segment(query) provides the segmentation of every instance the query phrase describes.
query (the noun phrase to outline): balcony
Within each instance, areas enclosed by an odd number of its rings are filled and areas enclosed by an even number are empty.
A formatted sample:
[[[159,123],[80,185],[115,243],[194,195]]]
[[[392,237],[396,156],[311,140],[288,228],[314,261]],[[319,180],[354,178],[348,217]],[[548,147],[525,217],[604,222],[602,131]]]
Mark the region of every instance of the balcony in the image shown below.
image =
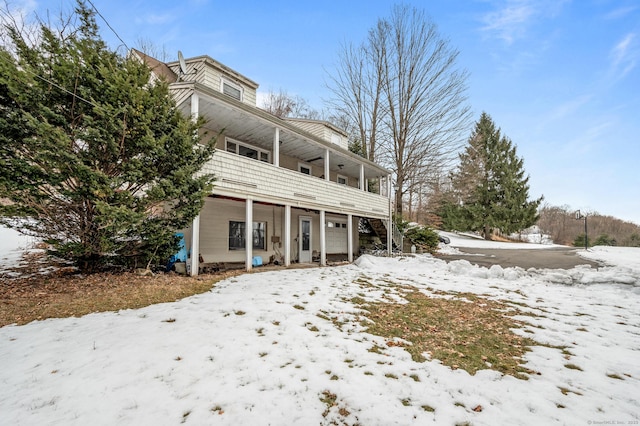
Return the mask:
[[[303,208],[374,218],[387,218],[389,213],[389,201],[386,197],[297,172],[223,151],[217,150],[203,169],[204,173],[214,174],[215,178],[213,194],[224,196],[242,198],[250,197],[255,201],[267,202]]]

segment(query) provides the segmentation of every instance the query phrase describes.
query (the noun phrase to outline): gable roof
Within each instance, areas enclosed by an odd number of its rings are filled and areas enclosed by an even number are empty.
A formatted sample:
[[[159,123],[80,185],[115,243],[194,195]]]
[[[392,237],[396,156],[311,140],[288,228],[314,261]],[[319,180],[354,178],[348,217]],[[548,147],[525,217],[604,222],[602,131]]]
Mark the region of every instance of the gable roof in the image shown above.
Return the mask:
[[[134,48],[130,50],[141,59],[151,70],[155,74],[160,78],[162,78],[168,83],[173,83],[177,81],[178,77],[167,65],[167,64],[156,59]]]

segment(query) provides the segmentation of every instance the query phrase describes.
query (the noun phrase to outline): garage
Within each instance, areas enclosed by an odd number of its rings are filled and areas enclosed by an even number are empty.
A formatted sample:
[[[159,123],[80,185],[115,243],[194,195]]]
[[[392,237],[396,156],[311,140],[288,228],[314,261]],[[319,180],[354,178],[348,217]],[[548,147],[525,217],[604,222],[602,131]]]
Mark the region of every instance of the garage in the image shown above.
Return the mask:
[[[328,218],[326,222],[326,230],[325,234],[326,238],[326,245],[327,253],[347,253],[348,249],[347,224],[346,220]]]

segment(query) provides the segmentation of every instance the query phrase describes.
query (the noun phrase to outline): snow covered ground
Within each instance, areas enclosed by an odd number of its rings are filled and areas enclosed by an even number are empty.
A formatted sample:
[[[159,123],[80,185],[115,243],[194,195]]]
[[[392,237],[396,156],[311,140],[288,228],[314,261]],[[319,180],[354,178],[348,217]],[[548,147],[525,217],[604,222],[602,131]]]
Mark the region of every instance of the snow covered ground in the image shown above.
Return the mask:
[[[308,425],[319,424],[406,425],[410,424],[537,425],[638,424],[640,416],[640,249],[596,248],[583,255],[608,263],[602,268],[577,267],[571,270],[524,270],[520,268],[481,268],[464,261],[447,262],[425,255],[389,259],[363,256],[353,265],[247,274],[218,283],[210,292],[171,303],[118,312],[93,314],[80,318],[54,319],[0,328],[0,423],[13,425],[212,424],[245,425]],[[441,365],[437,360],[417,364],[402,347],[389,347],[381,353],[368,352],[375,343],[386,348],[384,339],[365,333],[358,322],[360,311],[347,300],[356,295],[378,301],[385,295],[398,295],[395,285],[412,286],[427,293],[438,290],[476,293],[488,298],[514,302],[536,316],[520,316],[528,327],[515,331],[539,342],[567,348],[572,355],[568,361],[559,349],[538,345],[525,356],[527,369],[540,372],[523,381],[488,369],[473,375]],[[347,321],[341,330],[325,318]],[[363,287],[361,277],[372,284]]]

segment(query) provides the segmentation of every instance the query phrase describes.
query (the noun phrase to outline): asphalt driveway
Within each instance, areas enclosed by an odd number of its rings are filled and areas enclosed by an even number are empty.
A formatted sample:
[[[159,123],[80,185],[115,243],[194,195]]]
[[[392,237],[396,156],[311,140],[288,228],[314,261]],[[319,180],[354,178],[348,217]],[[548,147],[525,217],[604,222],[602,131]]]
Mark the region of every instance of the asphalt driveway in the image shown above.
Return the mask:
[[[480,266],[489,267],[496,264],[505,267],[513,267],[518,266],[526,269],[530,268],[543,269],[570,269],[579,265],[590,265],[594,267],[602,266],[596,262],[584,259],[576,254],[578,249],[570,247],[555,247],[546,249],[498,249],[476,248],[459,248],[459,250],[465,254],[447,255],[442,254],[436,256],[448,262],[450,261],[463,259]]]

